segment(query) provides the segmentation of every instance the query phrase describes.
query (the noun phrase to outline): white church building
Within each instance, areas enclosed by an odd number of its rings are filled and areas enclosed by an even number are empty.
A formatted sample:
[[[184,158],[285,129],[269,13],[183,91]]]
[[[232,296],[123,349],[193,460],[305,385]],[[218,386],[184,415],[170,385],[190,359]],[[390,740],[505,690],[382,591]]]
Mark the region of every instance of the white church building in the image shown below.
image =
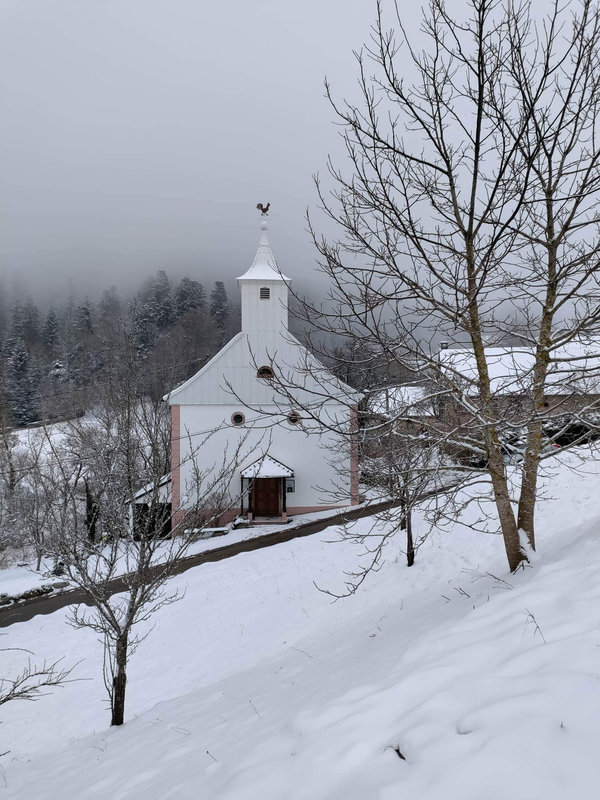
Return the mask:
[[[357,403],[361,396],[330,373],[288,330],[288,298],[291,282],[278,268],[267,238],[267,222],[263,220],[259,246],[251,267],[237,279],[241,297],[241,330],[199,372],[164,397],[171,406],[172,428],[171,465],[171,499],[175,526],[189,510],[203,506],[206,519],[218,509],[221,526],[239,516],[252,520],[285,521],[292,515],[347,506],[358,502],[358,476],[357,447],[353,433],[357,428]]]

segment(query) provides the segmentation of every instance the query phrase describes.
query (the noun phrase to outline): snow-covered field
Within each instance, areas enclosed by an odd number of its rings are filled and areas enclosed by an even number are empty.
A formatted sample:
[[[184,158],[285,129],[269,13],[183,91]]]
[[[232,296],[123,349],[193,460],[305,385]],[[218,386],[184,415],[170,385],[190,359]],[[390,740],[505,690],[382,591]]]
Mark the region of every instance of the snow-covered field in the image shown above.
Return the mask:
[[[38,660],[65,655],[67,663],[81,661],[74,674],[81,679],[33,703],[11,703],[0,708],[0,752],[11,751],[0,760],[0,797],[42,800],[163,798],[249,800],[353,800],[408,798],[412,800],[556,800],[568,797],[593,800],[600,797],[600,580],[600,508],[597,501],[600,466],[590,461],[582,473],[557,466],[538,519],[539,554],[532,567],[511,577],[507,572],[501,539],[460,526],[431,534],[412,569],[406,568],[398,542],[388,548],[388,562],[355,596],[333,603],[313,585],[336,590],[343,586],[343,570],[355,568],[360,552],[350,543],[327,544],[334,530],[194,569],[172,581],[186,592],[184,599],[155,616],[156,628],[131,659],[126,726],[110,730],[101,677],[101,651],[93,633],[68,628],[65,611],[10,627],[2,645],[34,649]],[[22,652],[0,653],[0,674],[11,674],[24,662]]]

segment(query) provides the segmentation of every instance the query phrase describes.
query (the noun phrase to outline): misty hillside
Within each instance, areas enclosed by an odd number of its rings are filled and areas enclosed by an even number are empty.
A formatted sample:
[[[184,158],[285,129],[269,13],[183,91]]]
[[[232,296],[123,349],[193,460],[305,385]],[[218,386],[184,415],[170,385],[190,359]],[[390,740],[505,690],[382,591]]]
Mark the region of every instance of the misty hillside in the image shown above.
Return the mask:
[[[144,373],[144,393],[155,399],[199,369],[239,328],[239,307],[237,296],[231,302],[222,280],[206,288],[197,281],[187,277],[172,282],[164,270],[143,282],[136,294],[121,295],[113,285],[97,297],[67,298],[62,302],[40,308],[30,296],[15,290],[10,301],[4,293],[0,297],[0,399],[3,424],[22,426],[41,420],[51,420],[84,412],[93,406],[98,396],[98,387],[113,379],[120,369]]]

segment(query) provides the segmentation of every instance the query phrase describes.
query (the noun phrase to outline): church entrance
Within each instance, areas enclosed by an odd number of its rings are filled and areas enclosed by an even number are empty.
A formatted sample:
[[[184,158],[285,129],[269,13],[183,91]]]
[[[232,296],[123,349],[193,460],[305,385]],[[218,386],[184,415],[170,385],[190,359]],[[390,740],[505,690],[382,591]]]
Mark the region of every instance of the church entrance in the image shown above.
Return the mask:
[[[240,515],[244,518],[244,505],[247,500],[247,514],[250,520],[264,518],[279,518],[283,522],[287,522],[285,489],[287,480],[293,483],[294,475],[293,470],[268,454],[263,454],[256,461],[244,468],[241,472],[241,502]]]
[[[282,510],[282,478],[255,478],[253,482],[252,499],[253,512],[255,517],[281,516]]]

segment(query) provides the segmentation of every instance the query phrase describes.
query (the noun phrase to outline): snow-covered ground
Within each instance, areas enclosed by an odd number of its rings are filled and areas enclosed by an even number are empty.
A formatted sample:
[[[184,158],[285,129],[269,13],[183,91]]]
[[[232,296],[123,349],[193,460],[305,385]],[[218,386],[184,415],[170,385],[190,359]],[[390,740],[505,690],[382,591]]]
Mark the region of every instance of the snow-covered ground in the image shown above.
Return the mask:
[[[558,465],[548,484],[551,497],[541,506],[538,526],[539,554],[531,568],[509,576],[500,538],[458,526],[433,533],[420,550],[415,566],[407,570],[397,541],[388,548],[388,562],[353,597],[333,603],[313,585],[336,590],[359,559],[359,548],[347,542],[328,545],[334,530],[194,569],[173,580],[186,597],[155,616],[156,628],[131,659],[126,725],[110,730],[101,677],[101,651],[94,634],[65,626],[66,611],[9,627],[3,646],[34,649],[38,660],[65,655],[67,663],[81,661],[74,674],[81,679],[33,703],[11,703],[1,707],[0,752],[11,751],[0,761],[0,798],[135,800],[139,798],[258,800],[357,800],[408,798],[416,800],[556,800],[571,797],[584,800],[600,798],[600,761],[596,754],[600,728],[600,513],[597,500],[600,465],[590,462],[578,474]],[[22,652],[0,653],[0,675],[14,673],[24,661]]]
[[[40,571],[35,570],[35,559],[30,562],[17,563],[4,569],[0,569],[0,594],[6,594],[14,597],[32,589],[36,589],[44,585],[60,584],[65,583],[63,579],[51,575],[51,571],[53,564],[52,559],[43,559],[42,565]]]
[[[340,508],[331,510],[292,516],[286,524],[256,524],[248,528],[231,529],[227,534],[206,539],[200,538],[191,542],[185,553],[186,557],[240,542],[246,541],[280,531],[287,530],[329,517],[337,515],[346,509]],[[62,588],[65,583],[69,583],[66,578],[52,576],[53,558],[43,558],[40,570],[35,570],[36,560],[33,556],[25,561],[20,561],[0,570],[0,595],[5,594],[15,597],[29,590],[38,588],[43,585],[59,584]],[[117,564],[117,573],[121,574],[127,571],[128,561],[123,558],[121,570]],[[155,564],[161,560],[161,547],[156,550]],[[171,547],[169,541],[165,541],[163,559]]]

